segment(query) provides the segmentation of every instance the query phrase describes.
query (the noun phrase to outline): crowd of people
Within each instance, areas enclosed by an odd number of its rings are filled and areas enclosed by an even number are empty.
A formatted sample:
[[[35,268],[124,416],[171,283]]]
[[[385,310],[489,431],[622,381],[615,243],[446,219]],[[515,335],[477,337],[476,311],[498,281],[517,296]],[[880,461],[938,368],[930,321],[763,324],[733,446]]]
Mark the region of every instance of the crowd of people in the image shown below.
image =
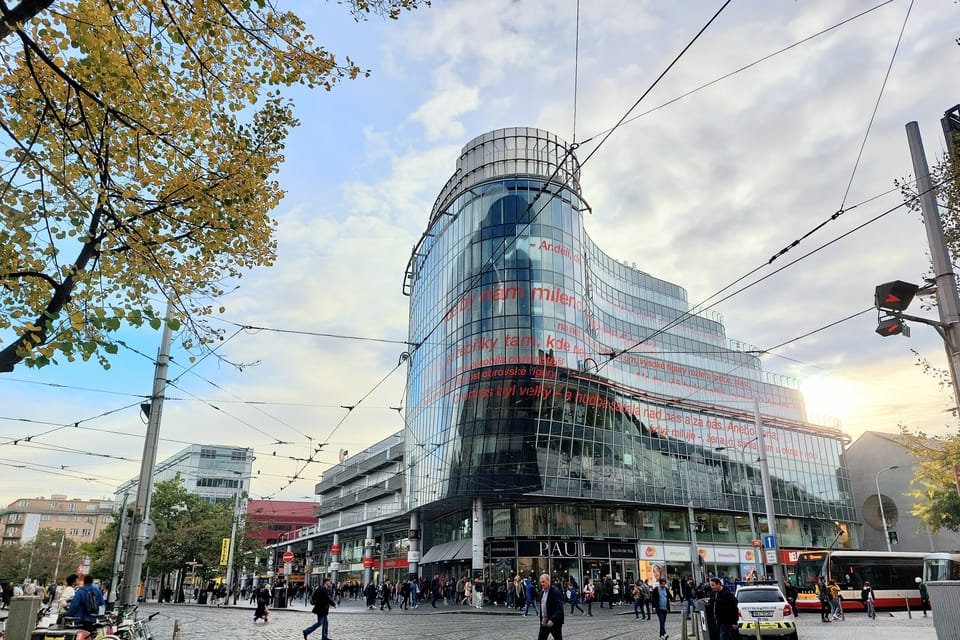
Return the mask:
[[[105,586],[94,584],[93,576],[87,575],[81,578],[76,574],[71,574],[64,580],[42,585],[30,580],[22,585],[7,581],[0,588],[0,602],[3,608],[9,608],[12,597],[33,596],[40,597],[43,605],[56,615],[56,625],[61,626],[65,618],[74,618],[80,627],[92,633],[96,624],[98,615],[105,610],[107,591]]]

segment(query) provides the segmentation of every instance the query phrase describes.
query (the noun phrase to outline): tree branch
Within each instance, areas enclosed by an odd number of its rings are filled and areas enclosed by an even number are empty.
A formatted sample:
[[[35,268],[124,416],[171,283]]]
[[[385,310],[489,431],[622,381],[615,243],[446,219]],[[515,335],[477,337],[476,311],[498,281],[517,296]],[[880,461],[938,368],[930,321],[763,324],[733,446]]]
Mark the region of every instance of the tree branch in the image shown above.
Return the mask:
[[[14,9],[9,10],[5,2],[0,2],[0,41],[17,30],[19,25],[31,19],[48,7],[53,4],[54,0],[21,0]]]

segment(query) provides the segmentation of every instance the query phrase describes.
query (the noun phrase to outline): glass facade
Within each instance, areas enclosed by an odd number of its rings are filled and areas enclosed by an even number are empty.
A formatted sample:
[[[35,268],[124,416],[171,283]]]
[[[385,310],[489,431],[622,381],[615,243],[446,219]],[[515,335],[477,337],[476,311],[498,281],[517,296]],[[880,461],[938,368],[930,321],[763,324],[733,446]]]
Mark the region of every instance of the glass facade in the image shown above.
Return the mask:
[[[853,522],[856,516],[843,457],[844,433],[808,423],[802,396],[792,381],[763,371],[756,351],[728,338],[718,313],[692,313],[683,288],[608,257],[584,232],[578,161],[566,143],[544,130],[514,127],[491,132],[467,143],[453,175],[438,197],[427,229],[410,258],[403,289],[411,296],[409,340],[417,346],[410,354],[405,443],[407,505],[444,521],[477,498],[505,512],[488,520],[491,536],[635,539],[667,541],[687,539],[687,504],[692,500],[705,541],[728,545],[749,544],[752,534],[747,512],[764,513],[753,402],[759,402],[776,514],[794,523],[796,546],[802,546],[803,525],[823,521]]]

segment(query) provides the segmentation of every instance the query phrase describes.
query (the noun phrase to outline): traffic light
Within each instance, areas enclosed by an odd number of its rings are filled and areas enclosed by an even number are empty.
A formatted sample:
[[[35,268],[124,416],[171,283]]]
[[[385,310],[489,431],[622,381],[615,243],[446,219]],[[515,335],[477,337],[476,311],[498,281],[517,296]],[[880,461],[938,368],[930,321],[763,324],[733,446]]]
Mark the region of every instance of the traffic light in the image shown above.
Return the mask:
[[[906,337],[910,337],[909,327],[903,322],[902,318],[895,316],[881,319],[875,331],[883,337],[901,334]]]
[[[875,290],[875,307],[879,309],[884,309],[892,311],[905,311],[919,289],[917,285],[897,280],[898,281],[888,282],[877,286]]]

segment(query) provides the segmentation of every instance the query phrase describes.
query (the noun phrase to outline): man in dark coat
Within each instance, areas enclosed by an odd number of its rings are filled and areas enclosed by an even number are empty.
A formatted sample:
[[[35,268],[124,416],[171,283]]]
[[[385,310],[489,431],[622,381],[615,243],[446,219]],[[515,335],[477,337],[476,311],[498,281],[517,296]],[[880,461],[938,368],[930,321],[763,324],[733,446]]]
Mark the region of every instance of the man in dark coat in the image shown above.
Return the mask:
[[[737,598],[727,589],[719,578],[710,577],[711,598],[708,607],[710,616],[716,624],[719,631],[719,640],[733,640],[739,636],[734,630],[738,624],[739,619],[738,604]]]
[[[543,573],[539,579],[541,589],[540,604],[540,623],[538,640],[545,640],[550,635],[556,640],[562,640],[562,627],[564,619],[564,608],[563,597],[559,589],[552,586],[549,575]]]
[[[312,611],[317,615],[317,622],[303,630],[303,639],[307,640],[309,634],[322,626],[322,640],[329,640],[328,630],[329,626],[328,621],[328,616],[330,607],[337,607],[330,594],[332,589],[332,580],[329,578],[324,578],[322,586],[314,591],[311,600],[313,607]]]
[[[666,640],[670,636],[666,633],[665,624],[667,615],[670,610],[670,604],[671,600],[669,591],[666,585],[666,580],[661,578],[656,586],[651,593],[651,605],[658,618],[659,624],[659,636],[660,640]]]

